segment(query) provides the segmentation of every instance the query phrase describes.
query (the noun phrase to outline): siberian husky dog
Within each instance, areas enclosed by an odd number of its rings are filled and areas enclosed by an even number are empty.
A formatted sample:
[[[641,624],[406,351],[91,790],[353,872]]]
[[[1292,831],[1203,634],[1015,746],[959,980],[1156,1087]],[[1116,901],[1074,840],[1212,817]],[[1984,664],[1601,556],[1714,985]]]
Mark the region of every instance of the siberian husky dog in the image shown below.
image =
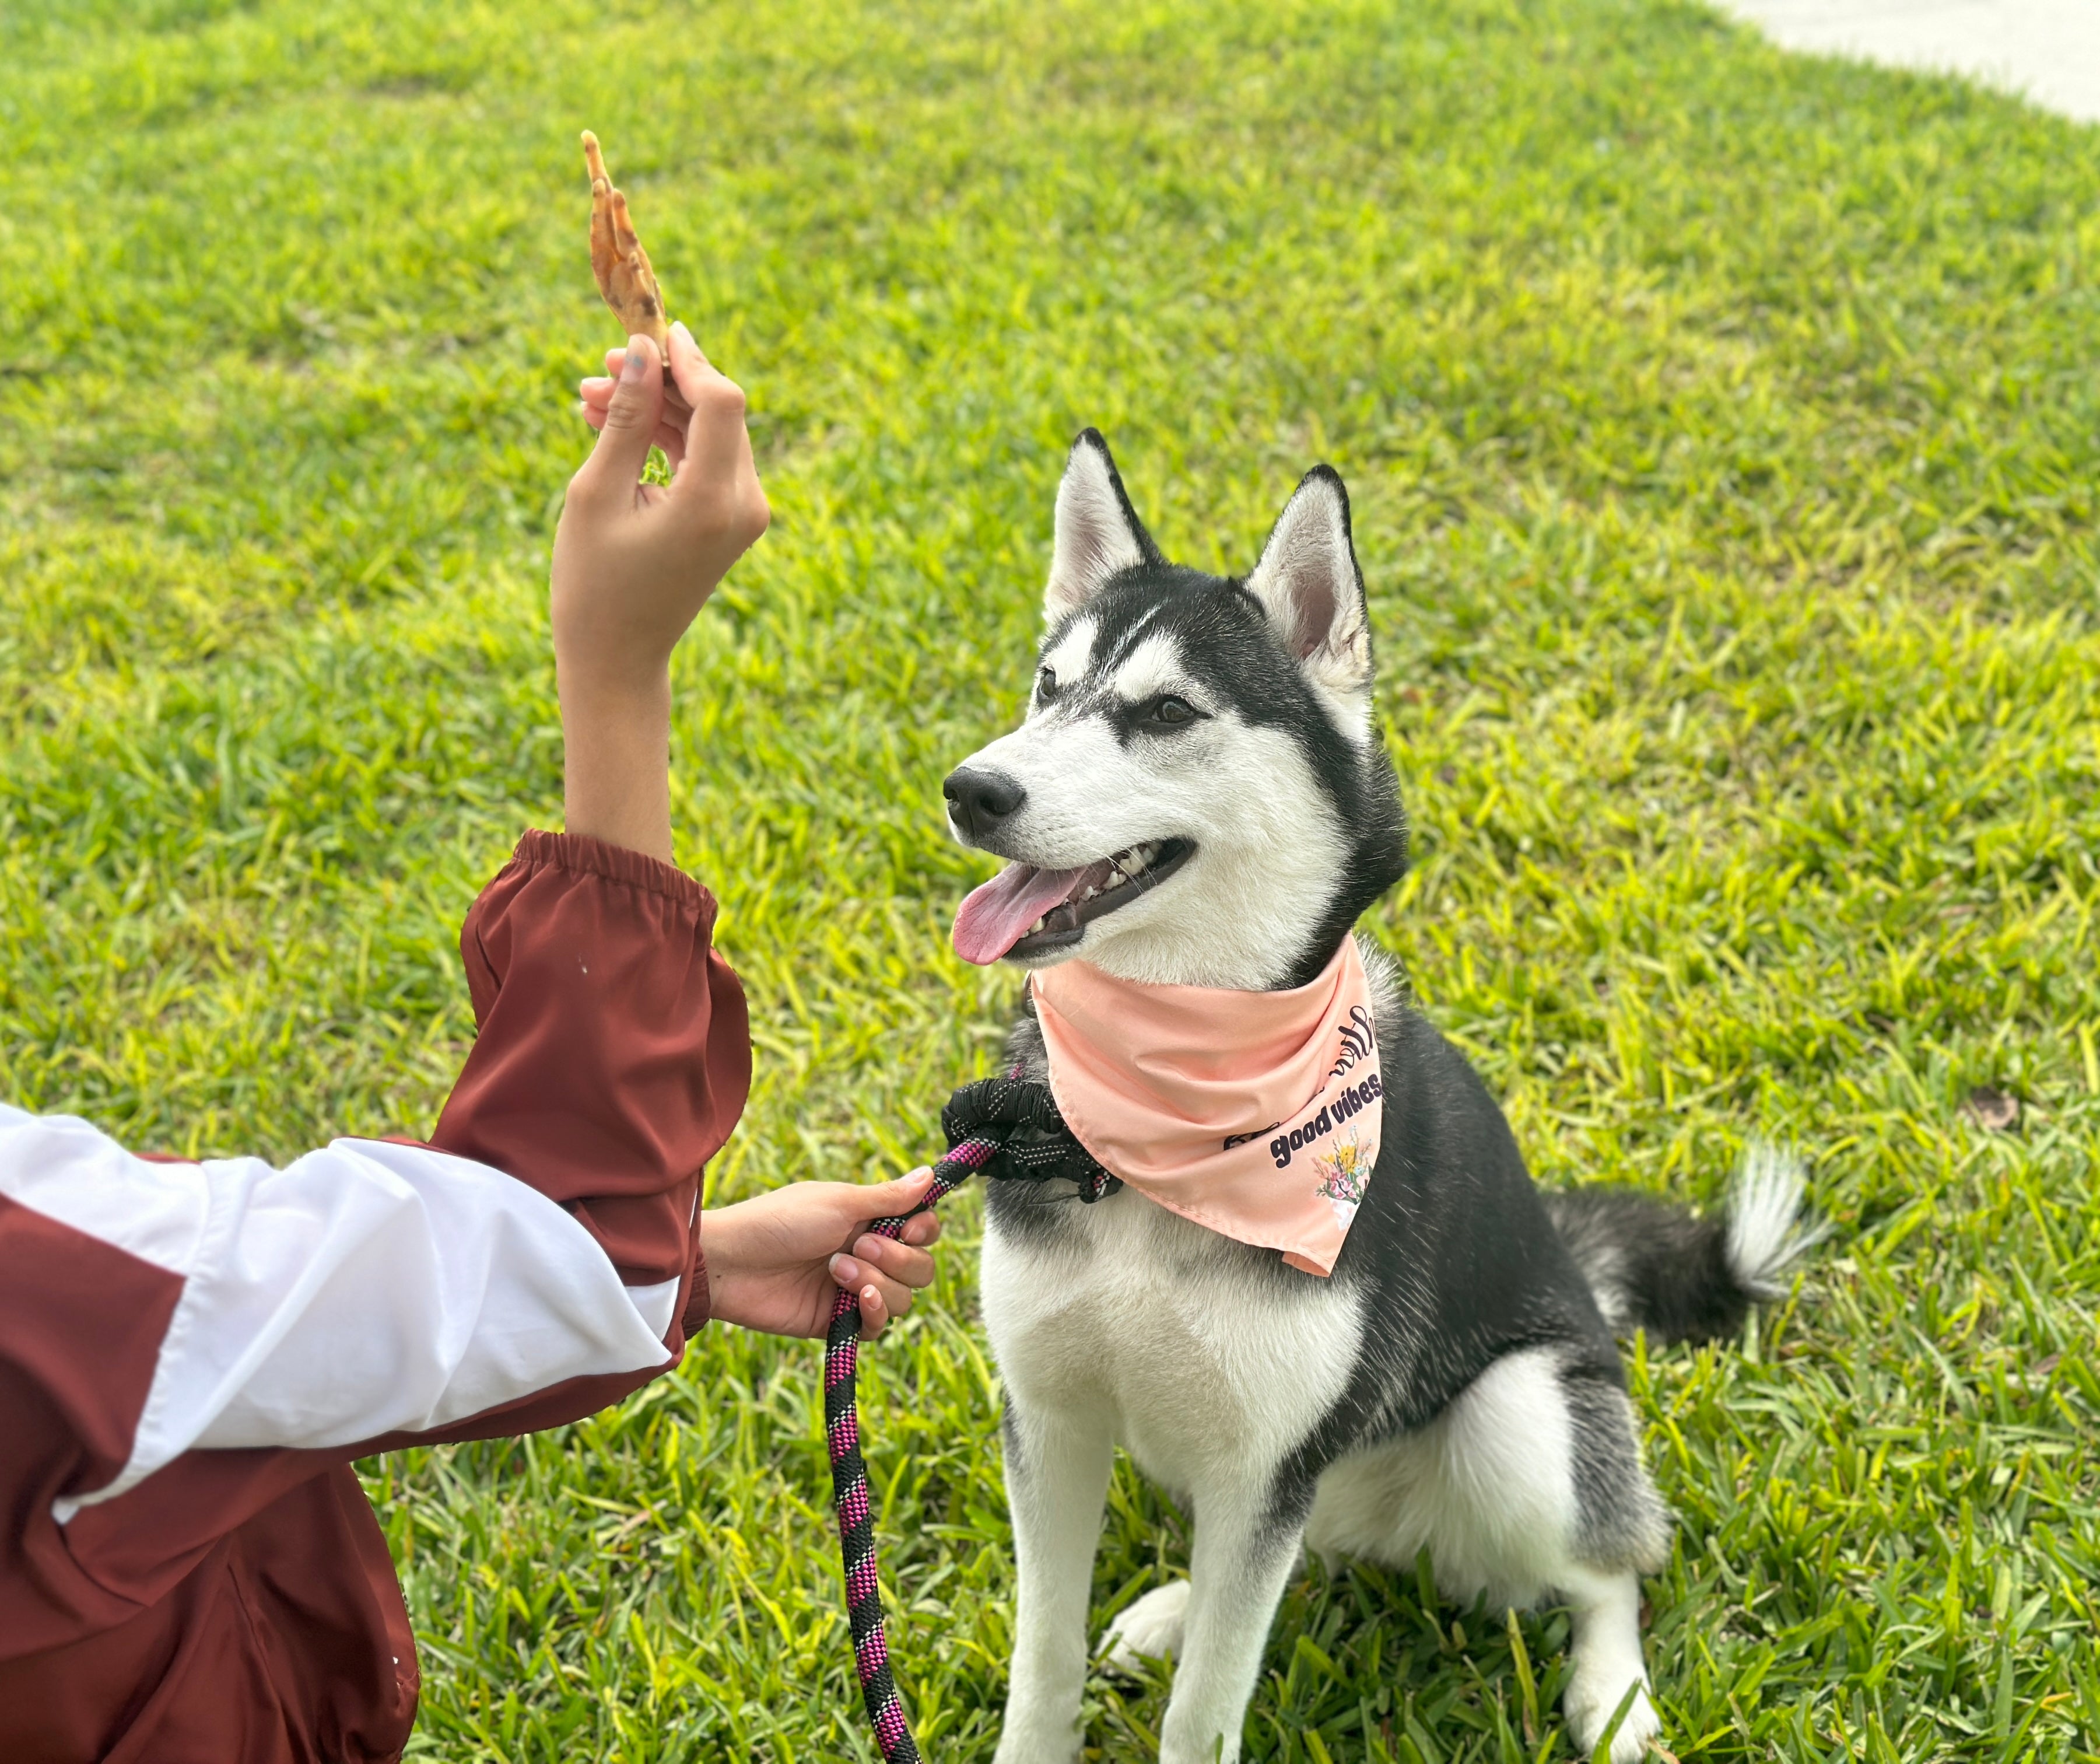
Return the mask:
[[[1695,1340],[1730,1336],[1811,1239],[1798,1228],[1799,1169],[1772,1153],[1751,1156],[1726,1211],[1703,1219],[1626,1191],[1538,1191],[1497,1103],[1463,1058],[1399,996],[1389,962],[1366,939],[1384,1091],[1382,1151],[1330,1278],[1193,1224],[1128,1187],[1084,1206],[1065,1183],[990,1184],[982,1302],[1007,1397],[1003,1431],[1020,1584],[1009,1698],[996,1764],[1069,1764],[1079,1757],[1091,1574],[1114,1449],[1119,1443],[1193,1514],[1190,1577],[1145,1595],[1116,1617],[1105,1639],[1111,1665],[1169,1655],[1177,1664],[1160,1748],[1165,1764],[1232,1764],[1275,1607],[1306,1547],[1411,1567],[1426,1545],[1440,1588],[1458,1601],[1567,1604],[1573,1625],[1565,1719],[1587,1752],[1626,1702],[1609,1757],[1632,1761],[1657,1734],[1639,1632],[1640,1576],[1664,1564],[1671,1519],[1643,1467],[1614,1332]],[[1326,466],[1302,480],[1246,578],[1220,578],[1166,562],[1133,511],[1105,442],[1090,429],[1074,445],[1057,496],[1044,636],[1026,720],[959,767],[943,787],[955,836],[1016,866],[1083,871],[1065,899],[1012,932],[1003,959],[1025,970],[1079,960],[1127,980],[1264,992],[1307,984],[1405,867],[1406,826],[1373,707],[1373,651],[1343,483]],[[1042,1033],[1025,1006],[1009,1050],[1029,1077],[1048,1081]]]

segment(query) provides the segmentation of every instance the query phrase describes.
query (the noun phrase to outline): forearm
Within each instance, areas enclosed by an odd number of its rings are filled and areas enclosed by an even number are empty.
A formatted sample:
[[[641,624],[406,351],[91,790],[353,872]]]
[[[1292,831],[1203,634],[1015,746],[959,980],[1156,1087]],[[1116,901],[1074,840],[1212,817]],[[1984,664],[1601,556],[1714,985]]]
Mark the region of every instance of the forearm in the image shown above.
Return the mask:
[[[634,851],[667,864],[672,860],[668,776],[670,689],[667,669],[658,668],[636,683],[594,679],[581,665],[566,660],[558,649],[557,672],[565,743],[564,811],[566,831]]]

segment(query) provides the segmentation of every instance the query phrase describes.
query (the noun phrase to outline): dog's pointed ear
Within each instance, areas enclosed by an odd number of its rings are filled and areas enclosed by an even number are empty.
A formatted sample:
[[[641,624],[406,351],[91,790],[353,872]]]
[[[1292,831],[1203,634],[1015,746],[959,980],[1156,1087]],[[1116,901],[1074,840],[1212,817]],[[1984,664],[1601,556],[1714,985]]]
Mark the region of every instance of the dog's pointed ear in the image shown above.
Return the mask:
[[[1373,665],[1364,585],[1353,551],[1348,498],[1342,480],[1331,467],[1321,465],[1306,475],[1277,522],[1245,586],[1263,607],[1273,630],[1312,683],[1335,704],[1350,728],[1369,727]]]
[[[1083,604],[1122,571],[1160,560],[1154,542],[1132,508],[1106,444],[1098,431],[1090,427],[1081,432],[1071,449],[1057,498],[1053,558],[1045,597],[1045,617],[1053,623]]]

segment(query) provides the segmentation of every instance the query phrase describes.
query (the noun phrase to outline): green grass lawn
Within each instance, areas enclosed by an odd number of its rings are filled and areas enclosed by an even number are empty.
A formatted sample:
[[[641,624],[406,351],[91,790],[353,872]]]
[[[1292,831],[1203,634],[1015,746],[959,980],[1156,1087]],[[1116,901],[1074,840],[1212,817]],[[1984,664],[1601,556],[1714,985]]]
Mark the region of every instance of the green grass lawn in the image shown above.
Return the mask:
[[[2100,891],[2100,135],[1952,82],[1792,60],[1674,0],[1406,0],[1405,4],[634,5],[630,0],[12,0],[0,29],[0,1094],[167,1150],[294,1152],[335,1133],[426,1127],[470,1032],[455,926],[521,828],[558,814],[559,758],[542,596],[551,522],[585,437],[567,389],[615,335],[589,278],[578,128],[603,135],[673,305],[748,392],[776,525],[681,650],[674,793],[682,859],[717,890],[760,1045],[753,1099],[710,1191],[902,1169],[929,1154],[950,1087],[986,1067],[1015,988],[948,953],[953,904],[985,871],[942,840],[937,780],[1019,707],[1064,445],[1098,423],[1170,554],[1237,571],[1307,465],[1345,474],[1383,651],[1382,712],[1415,825],[1415,869],[1369,923],[1489,1079],[1543,1183],[1615,1180],[1711,1204],[1749,1136],[1797,1143],[1838,1233],[1798,1291],[1727,1351],[1629,1353],[1653,1466],[1683,1524],[1652,1599],[1651,1656],[1673,1750],[1686,1759],[2098,1758],[2100,998],[2092,973]],[[457,1760],[867,1760],[835,1574],[814,1347],[718,1333],[623,1408],[558,1435],[368,1464],[422,1641],[421,1755]],[[973,1320],[974,1206],[962,1200],[933,1300],[875,1353],[865,1386],[902,1682],[933,1760],[989,1759],[1001,1705],[1013,1584],[989,1364]],[[1249,1757],[1320,1763],[1566,1758],[1557,1709],[1565,1617],[1437,1607],[1405,1576],[1337,1563],[1291,1585],[1249,1719]],[[1185,1562],[1184,1521],[1126,1466],[1114,1486],[1095,1618]],[[1097,1683],[1088,1757],[1148,1757],[1165,1688]],[[2021,1104],[2010,1131],[1964,1107],[1986,1085]]]

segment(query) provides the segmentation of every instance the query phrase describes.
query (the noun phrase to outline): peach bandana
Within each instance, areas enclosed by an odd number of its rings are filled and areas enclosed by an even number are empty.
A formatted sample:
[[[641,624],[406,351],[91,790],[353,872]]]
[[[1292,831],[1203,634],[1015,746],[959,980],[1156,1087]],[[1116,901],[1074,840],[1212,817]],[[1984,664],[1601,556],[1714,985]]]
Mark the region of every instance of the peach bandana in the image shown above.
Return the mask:
[[[1369,981],[1353,938],[1346,936],[1330,965],[1306,987],[1264,993],[1136,983],[1113,977],[1079,960],[1035,973],[1030,988],[1046,1043],[1053,1096],[1066,1125],[1100,1164],[1155,1202],[1189,1219],[1246,1244],[1282,1250],[1289,1265],[1321,1276],[1330,1275],[1379,1156],[1383,1093]]]

